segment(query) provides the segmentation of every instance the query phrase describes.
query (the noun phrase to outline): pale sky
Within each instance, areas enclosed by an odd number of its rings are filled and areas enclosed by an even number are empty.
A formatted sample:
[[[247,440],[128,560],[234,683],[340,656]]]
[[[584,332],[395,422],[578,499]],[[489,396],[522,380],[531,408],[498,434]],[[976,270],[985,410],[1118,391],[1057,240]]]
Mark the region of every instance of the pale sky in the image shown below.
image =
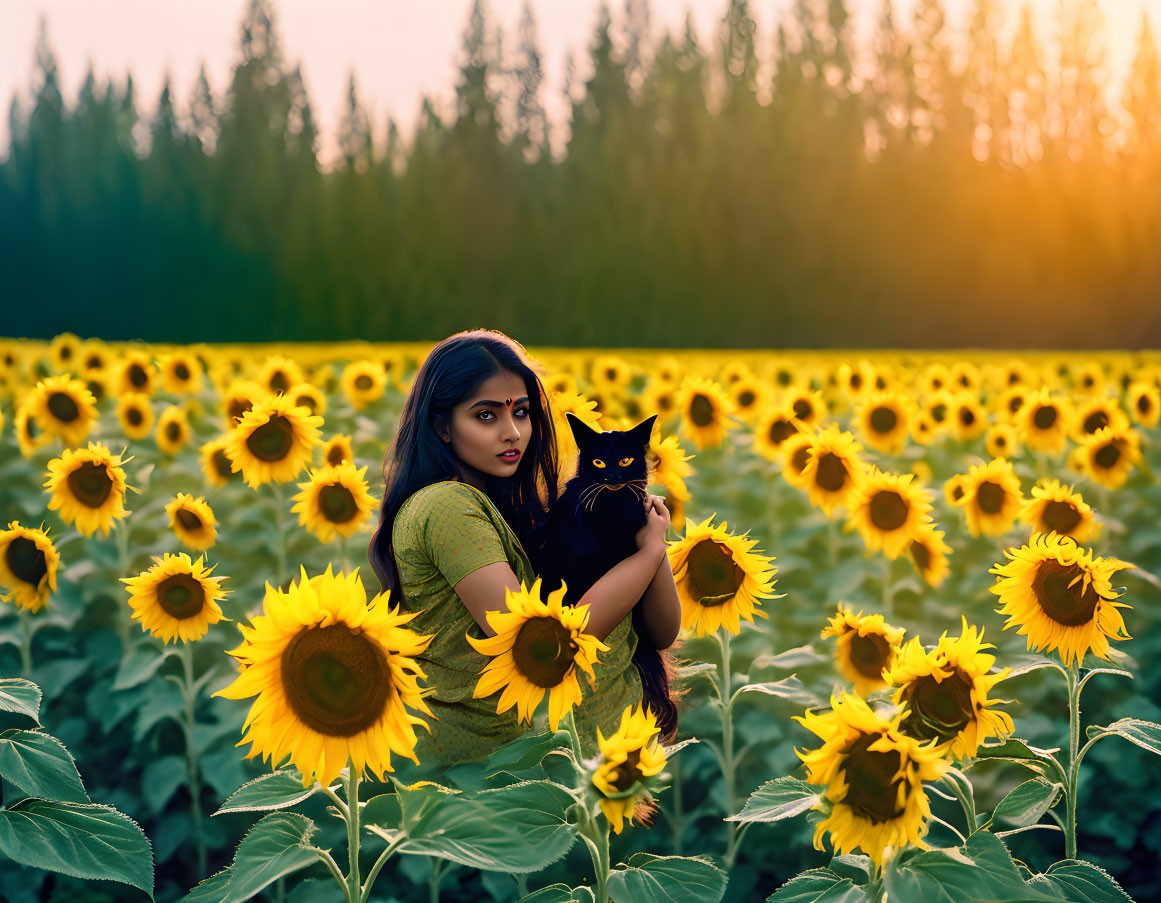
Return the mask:
[[[237,53],[240,23],[249,0],[0,0],[0,149],[7,146],[7,108],[14,93],[24,94],[30,82],[38,18],[44,12],[63,80],[66,102],[72,105],[91,59],[99,80],[133,73],[141,115],[153,113],[166,71],[172,75],[179,113],[184,112],[200,63],[204,60],[216,100],[224,94]],[[333,140],[346,100],[347,74],[353,70],[377,140],[385,133],[388,115],[393,116],[409,139],[425,93],[435,98],[445,113],[453,100],[457,59],[472,0],[275,0],[278,31],[289,66],[299,62],[322,134],[321,155],[325,162],[334,152]],[[562,95],[567,55],[575,52],[579,78],[584,79],[588,44],[597,19],[598,0],[533,0],[545,72],[542,99],[553,125],[553,142],[558,148],[567,130],[567,108]],[[1161,0],[1104,0],[1110,63],[1118,90],[1134,53],[1144,9],[1156,27],[1161,21]],[[700,44],[708,49],[727,0],[651,0],[654,36],[666,28],[679,34],[688,8],[692,11]],[[758,23],[759,56],[769,59],[774,39],[774,23],[793,0],[760,0],[749,4]],[[516,50],[516,29],[524,0],[487,0],[491,25],[503,27],[506,56]],[[1041,44],[1048,44],[1060,0],[1028,0],[1039,17]],[[849,0],[861,37],[868,29],[884,0]],[[951,26],[960,34],[970,0],[945,0]],[[1017,22],[1022,0],[1002,0],[1010,29]],[[915,0],[895,0],[898,21],[907,24]],[[614,26],[622,20],[623,0],[610,0]]]

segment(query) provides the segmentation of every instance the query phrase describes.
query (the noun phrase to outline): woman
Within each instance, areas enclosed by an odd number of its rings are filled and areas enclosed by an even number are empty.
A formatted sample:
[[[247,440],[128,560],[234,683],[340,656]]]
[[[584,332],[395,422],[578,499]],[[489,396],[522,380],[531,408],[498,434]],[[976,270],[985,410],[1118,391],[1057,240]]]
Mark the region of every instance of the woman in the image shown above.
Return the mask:
[[[495,696],[474,700],[473,690],[488,659],[466,641],[493,635],[486,613],[506,609],[505,591],[531,587],[536,578],[526,553],[557,496],[557,452],[552,420],[543,386],[523,348],[500,331],[474,330],[456,334],[435,345],[415,377],[384,465],[385,490],[378,528],[368,548],[371,564],[382,585],[404,609],[417,615],[408,628],[433,637],[420,663],[435,694],[426,700],[438,720],[431,724],[431,736],[421,731],[417,754],[421,763],[435,759],[449,764],[481,758],[528,729],[518,723],[515,707],[497,715]],[[632,656],[639,640],[631,625],[632,607],[640,598],[652,644],[662,650],[673,644],[680,622],[680,608],[664,538],[671,519],[660,497],[650,496],[647,523],[637,534],[638,551],[607,572],[580,600],[590,611],[587,630],[609,645],[596,669],[593,689],[581,680],[586,697],[575,713],[586,756],[596,751],[595,728],[611,734],[627,706],[641,703],[642,689]]]

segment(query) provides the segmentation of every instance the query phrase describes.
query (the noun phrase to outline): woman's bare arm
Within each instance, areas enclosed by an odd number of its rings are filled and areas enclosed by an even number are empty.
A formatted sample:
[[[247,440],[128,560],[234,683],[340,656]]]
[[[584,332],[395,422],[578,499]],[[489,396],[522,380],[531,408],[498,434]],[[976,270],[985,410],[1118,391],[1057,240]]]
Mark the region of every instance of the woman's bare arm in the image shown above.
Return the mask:
[[[681,606],[672,569],[667,554],[662,559],[640,603],[643,607],[644,617],[644,624],[649,634],[648,639],[656,649],[666,649],[672,646],[679,632],[681,621]]]

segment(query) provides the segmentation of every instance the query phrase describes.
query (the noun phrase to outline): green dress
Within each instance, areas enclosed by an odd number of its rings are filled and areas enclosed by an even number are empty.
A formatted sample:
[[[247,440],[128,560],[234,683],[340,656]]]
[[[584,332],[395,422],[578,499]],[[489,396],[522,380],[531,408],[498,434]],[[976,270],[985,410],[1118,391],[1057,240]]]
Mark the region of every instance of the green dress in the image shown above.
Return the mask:
[[[501,714],[495,712],[500,693],[474,700],[473,690],[489,657],[476,651],[466,640],[467,634],[482,640],[486,635],[452,588],[466,575],[488,564],[506,560],[523,586],[530,589],[536,577],[521,543],[487,495],[469,484],[444,480],[421,488],[407,498],[397,513],[392,534],[395,557],[401,583],[401,608],[416,615],[407,628],[433,638],[418,661],[435,693],[425,699],[437,719],[431,723],[431,734],[418,728],[417,756],[421,764],[436,759],[448,764],[479,759],[532,728],[518,722],[516,706]],[[585,674],[580,675],[583,700],[575,715],[585,756],[597,753],[595,730],[598,725],[606,737],[617,728],[625,707],[641,704],[642,694],[639,676],[632,660],[637,640],[629,615],[625,616],[604,641],[610,648],[594,668],[595,684],[590,688]]]

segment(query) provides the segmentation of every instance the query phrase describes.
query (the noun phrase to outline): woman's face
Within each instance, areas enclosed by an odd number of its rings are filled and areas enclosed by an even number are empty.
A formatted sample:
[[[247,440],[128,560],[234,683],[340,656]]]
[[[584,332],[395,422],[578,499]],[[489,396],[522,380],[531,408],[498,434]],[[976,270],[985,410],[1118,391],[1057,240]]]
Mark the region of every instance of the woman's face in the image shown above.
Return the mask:
[[[517,375],[505,371],[484,381],[469,399],[453,408],[449,422],[436,421],[436,429],[442,439],[450,443],[461,464],[460,479],[483,490],[485,476],[508,477],[514,475],[530,441],[531,431],[531,409],[523,380]],[[506,450],[517,450],[521,453],[512,459],[499,456]]]

